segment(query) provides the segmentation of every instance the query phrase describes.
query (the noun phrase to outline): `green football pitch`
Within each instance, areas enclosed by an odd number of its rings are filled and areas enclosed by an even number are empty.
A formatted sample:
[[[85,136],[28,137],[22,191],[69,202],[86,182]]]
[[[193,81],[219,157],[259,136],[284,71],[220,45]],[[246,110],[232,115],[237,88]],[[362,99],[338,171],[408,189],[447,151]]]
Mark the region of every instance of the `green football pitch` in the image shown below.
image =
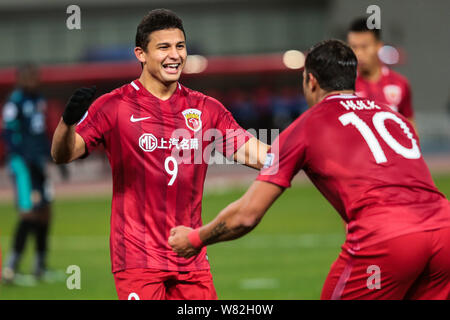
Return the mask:
[[[252,232],[239,240],[218,244],[207,249],[219,299],[319,299],[321,288],[332,262],[336,259],[344,239],[344,226],[336,212],[311,184],[295,186],[285,192],[269,211],[258,227]],[[56,199],[54,205],[54,217],[51,231],[49,265],[53,270],[59,271],[59,278],[26,286],[0,284],[0,299],[117,299],[110,267],[108,234],[109,230],[110,200],[108,196],[96,199],[90,198]],[[226,205],[236,199],[243,193],[243,189],[220,193],[206,194],[203,203],[203,222],[208,222]],[[12,203],[0,203],[0,227],[3,258],[8,255],[10,240],[16,221],[16,213]],[[69,290],[66,285],[66,268],[71,265],[78,265],[81,271],[81,288]],[[34,247],[29,243],[20,271],[25,274],[31,271]],[[435,176],[436,185],[449,197],[450,193],[450,175]]]

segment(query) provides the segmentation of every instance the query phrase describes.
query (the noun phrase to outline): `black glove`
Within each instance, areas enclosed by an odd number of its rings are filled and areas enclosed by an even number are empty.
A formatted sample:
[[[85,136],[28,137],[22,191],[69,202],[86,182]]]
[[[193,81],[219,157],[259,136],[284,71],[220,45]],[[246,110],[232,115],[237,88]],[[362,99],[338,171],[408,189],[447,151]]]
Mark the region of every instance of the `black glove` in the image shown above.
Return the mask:
[[[96,86],[89,88],[80,88],[76,90],[69,100],[67,104],[64,112],[62,117],[64,122],[70,126],[75,124],[80,121],[90,106],[94,99],[94,95],[96,90]]]

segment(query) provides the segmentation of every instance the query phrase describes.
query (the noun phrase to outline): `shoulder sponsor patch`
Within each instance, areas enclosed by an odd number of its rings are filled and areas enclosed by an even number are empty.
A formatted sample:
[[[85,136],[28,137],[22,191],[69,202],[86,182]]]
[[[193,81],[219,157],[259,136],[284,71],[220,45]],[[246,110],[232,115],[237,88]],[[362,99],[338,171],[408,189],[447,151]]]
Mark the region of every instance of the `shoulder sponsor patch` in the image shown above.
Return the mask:
[[[272,153],[267,153],[265,161],[263,168],[268,168],[272,166],[274,161],[275,155]]]

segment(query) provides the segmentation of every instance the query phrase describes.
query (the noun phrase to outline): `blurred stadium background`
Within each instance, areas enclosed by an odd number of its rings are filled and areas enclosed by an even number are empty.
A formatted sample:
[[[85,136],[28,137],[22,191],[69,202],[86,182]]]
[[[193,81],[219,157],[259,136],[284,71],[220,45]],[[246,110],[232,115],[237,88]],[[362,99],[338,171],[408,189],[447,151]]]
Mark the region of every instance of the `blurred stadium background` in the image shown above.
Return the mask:
[[[303,52],[318,41],[329,38],[345,39],[347,26],[355,17],[365,16],[368,5],[377,4],[381,9],[382,37],[385,43],[395,48],[400,58],[390,66],[407,77],[411,83],[416,120],[424,154],[439,187],[448,197],[450,193],[450,113],[449,68],[450,44],[448,40],[450,2],[444,0],[382,1],[320,0],[316,1],[296,0],[77,0],[81,10],[81,30],[68,30],[66,25],[68,1],[38,0],[1,0],[0,8],[0,104],[4,103],[15,82],[15,67],[29,61],[39,65],[43,92],[48,102],[48,131],[51,136],[71,92],[78,87],[96,85],[101,95],[138,77],[141,69],[132,52],[136,27],[145,13],[152,9],[164,7],[175,11],[183,19],[187,36],[189,63],[181,80],[183,84],[219,99],[234,115],[240,124],[247,128],[274,128],[282,130],[307,108],[301,92],[301,75],[299,71]],[[236,242],[221,244],[208,250],[219,297],[225,299],[318,299],[323,282],[344,238],[343,226],[335,212],[301,173],[295,184],[270,211],[267,217],[254,233]],[[0,285],[0,299],[116,299],[110,267],[108,242],[111,184],[109,165],[101,150],[87,159],[68,165],[68,180],[62,179],[55,165],[49,164],[55,195],[54,217],[51,234],[50,267],[61,272],[61,277],[53,282],[12,286]],[[206,182],[204,205],[204,221],[208,221],[224,206],[238,197],[257,174],[236,164],[210,167]],[[16,217],[12,187],[5,164],[4,149],[0,144],[0,241],[3,257],[7,256]],[[67,290],[64,271],[70,265],[80,265],[82,272],[82,290]],[[32,248],[28,248],[28,255],[21,268],[22,273],[30,272]]]

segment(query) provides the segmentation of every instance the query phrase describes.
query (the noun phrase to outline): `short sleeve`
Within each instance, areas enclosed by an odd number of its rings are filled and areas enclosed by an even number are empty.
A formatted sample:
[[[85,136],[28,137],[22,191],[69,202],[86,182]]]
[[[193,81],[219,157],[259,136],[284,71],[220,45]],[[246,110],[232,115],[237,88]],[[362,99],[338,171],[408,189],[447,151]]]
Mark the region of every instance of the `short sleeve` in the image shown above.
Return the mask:
[[[399,113],[406,117],[406,118],[410,119],[414,117],[414,113],[412,105],[412,96],[410,86],[408,82],[405,83],[405,84],[403,96],[398,109]]]
[[[285,188],[291,187],[291,182],[294,177],[304,166],[306,162],[306,154],[307,148],[306,137],[303,118],[301,116],[279,135],[272,144],[267,154],[265,164],[256,180],[269,182]]]
[[[86,113],[76,126],[76,131],[83,139],[86,145],[87,153],[91,153],[98,146],[105,143],[105,133],[110,130],[113,124],[114,113],[114,109],[111,103],[111,99],[104,95],[97,99],[90,107]]]
[[[233,117],[231,113],[219,102],[216,100],[211,98],[212,102],[216,104],[217,116],[216,128],[220,134],[220,138],[216,140],[216,150],[228,158],[235,154],[249,139],[254,136],[240,126]]]

